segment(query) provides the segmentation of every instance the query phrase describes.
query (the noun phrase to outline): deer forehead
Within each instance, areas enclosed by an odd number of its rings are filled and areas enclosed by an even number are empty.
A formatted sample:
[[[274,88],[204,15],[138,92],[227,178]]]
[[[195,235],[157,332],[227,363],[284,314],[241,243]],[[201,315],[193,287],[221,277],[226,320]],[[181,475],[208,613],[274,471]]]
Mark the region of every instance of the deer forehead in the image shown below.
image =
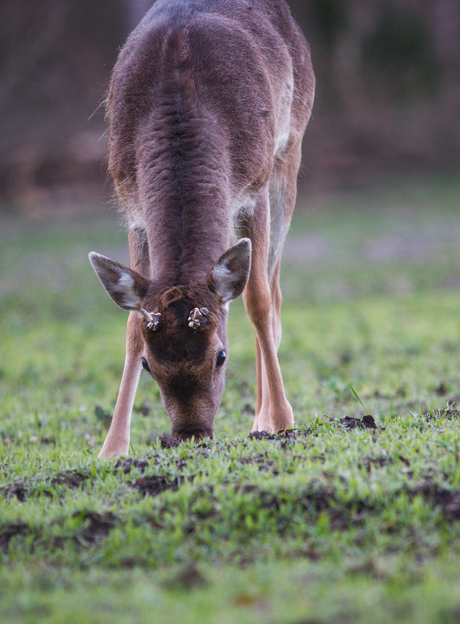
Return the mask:
[[[177,288],[179,292],[175,292],[176,288],[164,292],[158,292],[149,293],[143,302],[143,308],[151,315],[157,315],[161,320],[161,325],[163,328],[173,326],[178,328],[184,325],[191,327],[198,327],[202,325],[206,326],[219,324],[222,315],[219,303],[216,297],[206,289],[205,296],[201,292],[197,292],[195,297],[192,292],[188,294],[183,293]],[[189,324],[193,321],[192,325]]]
[[[205,330],[196,330],[190,326],[186,319],[179,324],[173,323],[164,325],[158,333],[144,333],[144,339],[146,344],[148,361],[152,360],[152,365],[162,367],[191,366],[205,365],[214,358],[215,352],[222,348],[223,344],[217,330],[217,325],[208,326]]]

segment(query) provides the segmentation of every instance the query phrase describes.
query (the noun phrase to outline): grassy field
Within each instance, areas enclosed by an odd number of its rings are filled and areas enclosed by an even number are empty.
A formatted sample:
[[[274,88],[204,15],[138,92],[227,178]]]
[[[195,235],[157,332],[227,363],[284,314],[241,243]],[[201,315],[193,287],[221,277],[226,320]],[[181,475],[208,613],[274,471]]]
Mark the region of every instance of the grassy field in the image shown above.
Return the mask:
[[[317,198],[295,217],[283,269],[283,339],[280,356],[287,392],[295,412],[298,430],[285,437],[248,438],[255,404],[255,379],[252,329],[239,300],[232,305],[229,328],[231,350],[226,389],[216,421],[215,440],[167,449],[160,436],[170,431],[157,389],[148,375],[142,377],[133,414],[131,457],[103,462],[97,458],[113,409],[123,364],[125,315],[106,297],[86,258],[92,249],[127,262],[126,235],[101,206],[95,218],[82,220],[31,221],[18,215],[0,218],[0,621],[105,624],[168,622],[212,624],[440,623],[460,622],[460,410],[460,295],[460,184],[452,180],[394,183],[392,187]]]

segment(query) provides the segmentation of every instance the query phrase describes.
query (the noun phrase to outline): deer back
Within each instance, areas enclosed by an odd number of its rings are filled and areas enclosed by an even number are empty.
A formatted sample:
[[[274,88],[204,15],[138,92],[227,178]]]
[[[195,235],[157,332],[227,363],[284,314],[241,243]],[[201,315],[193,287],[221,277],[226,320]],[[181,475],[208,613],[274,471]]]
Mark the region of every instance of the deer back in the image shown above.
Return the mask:
[[[229,245],[236,214],[269,179],[276,153],[299,141],[304,131],[314,83],[311,72],[305,71],[310,65],[309,49],[283,0],[193,0],[158,0],[127,41],[114,70],[109,92],[107,113],[110,129],[109,166],[128,225],[146,230],[149,243],[152,275],[167,282],[179,282],[192,276],[202,277]]]

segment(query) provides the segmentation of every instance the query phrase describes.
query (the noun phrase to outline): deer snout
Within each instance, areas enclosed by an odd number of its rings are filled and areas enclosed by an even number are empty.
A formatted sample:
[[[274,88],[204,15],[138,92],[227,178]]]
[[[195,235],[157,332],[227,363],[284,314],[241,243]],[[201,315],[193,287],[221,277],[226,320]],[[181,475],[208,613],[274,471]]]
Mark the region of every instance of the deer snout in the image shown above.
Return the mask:
[[[199,380],[190,379],[185,382],[160,389],[164,406],[171,422],[171,435],[175,438],[181,440],[188,440],[194,438],[198,441],[204,438],[212,438],[214,429],[214,419],[218,409],[222,393],[222,383],[200,385]],[[219,382],[223,382],[223,376],[220,377]]]
[[[173,428],[172,431],[172,437],[181,440],[188,440],[194,438],[196,442],[205,438],[213,438],[213,428],[207,426],[199,425],[189,425],[189,426],[177,429]]]

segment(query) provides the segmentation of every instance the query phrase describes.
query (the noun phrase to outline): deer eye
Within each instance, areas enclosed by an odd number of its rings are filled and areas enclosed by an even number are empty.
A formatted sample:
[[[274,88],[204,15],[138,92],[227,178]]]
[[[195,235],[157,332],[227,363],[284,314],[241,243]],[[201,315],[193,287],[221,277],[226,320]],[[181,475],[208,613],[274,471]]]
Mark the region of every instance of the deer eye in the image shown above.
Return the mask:
[[[224,363],[226,358],[226,354],[224,350],[221,350],[217,356],[216,365],[216,367],[221,367]]]
[[[146,359],[147,358],[143,357],[141,358],[142,366],[149,374],[151,374],[151,372]]]

